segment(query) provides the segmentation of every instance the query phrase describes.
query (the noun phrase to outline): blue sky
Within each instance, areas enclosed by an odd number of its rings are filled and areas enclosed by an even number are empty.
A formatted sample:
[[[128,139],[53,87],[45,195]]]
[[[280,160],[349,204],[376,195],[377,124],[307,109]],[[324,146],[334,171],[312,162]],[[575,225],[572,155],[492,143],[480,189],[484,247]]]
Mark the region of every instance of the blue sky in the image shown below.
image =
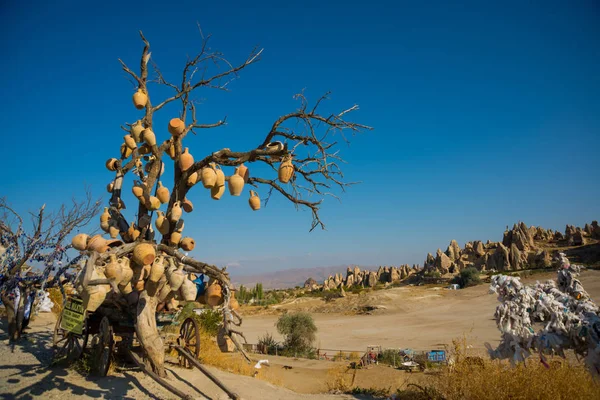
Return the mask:
[[[328,230],[310,231],[310,211],[299,212],[279,195],[256,213],[247,206],[247,187],[240,198],[225,195],[221,201],[211,200],[207,191],[197,186],[189,195],[196,209],[186,217],[186,234],[196,238],[198,245],[191,255],[201,260],[229,266],[232,273],[241,274],[288,268],[349,264],[388,265],[422,263],[427,252],[446,247],[450,240],[500,240],[504,227],[518,221],[563,230],[566,223],[581,225],[600,217],[600,40],[600,8],[595,1],[477,2],[371,2],[305,1],[301,3],[267,2],[137,2],[13,1],[0,4],[0,122],[3,142],[0,196],[6,196],[22,213],[46,203],[50,209],[83,193],[83,184],[90,184],[95,195],[109,199],[104,187],[114,176],[103,166],[106,159],[117,155],[124,134],[118,126],[142,116],[131,103],[132,87],[119,65],[118,58],[137,69],[142,46],[137,30],[142,30],[151,44],[152,57],[168,79],[178,80],[187,55],[194,55],[201,43],[195,22],[199,22],[205,34],[212,34],[211,45],[234,63],[242,61],[255,45],[264,49],[261,61],[242,71],[227,93],[204,89],[196,96],[205,100],[198,112],[204,122],[213,122],[227,115],[228,125],[185,140],[197,159],[223,147],[245,150],[255,147],[278,117],[297,108],[293,95],[303,89],[312,102],[328,90],[332,98],[323,105],[323,113],[338,112],[357,103],[360,108],[351,118],[374,128],[341,147],[347,180],[363,182],[347,190],[340,202],[327,197],[320,212]],[[158,140],[167,138],[166,123],[178,109],[166,108],[154,118]],[[153,100],[169,94],[162,89],[153,90]],[[131,218],[134,198],[125,198]]]

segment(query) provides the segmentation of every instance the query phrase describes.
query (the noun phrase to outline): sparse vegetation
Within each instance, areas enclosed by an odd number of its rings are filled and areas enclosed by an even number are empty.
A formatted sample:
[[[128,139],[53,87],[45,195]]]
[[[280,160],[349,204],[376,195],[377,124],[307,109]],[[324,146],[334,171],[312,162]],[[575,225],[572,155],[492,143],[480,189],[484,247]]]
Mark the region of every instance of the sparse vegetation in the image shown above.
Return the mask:
[[[316,336],[317,328],[311,315],[305,312],[297,312],[295,313],[288,313],[281,315],[276,324],[276,328],[280,334],[284,335],[284,348],[287,353],[301,354],[310,353],[312,349],[312,345]]]
[[[266,353],[272,355],[276,354],[276,349],[278,348],[279,344],[273,337],[270,333],[265,333],[265,335],[259,338],[258,342],[258,346],[265,349]]]
[[[457,284],[462,288],[474,286],[482,283],[479,271],[473,267],[469,267],[464,269],[454,278],[453,283]]]

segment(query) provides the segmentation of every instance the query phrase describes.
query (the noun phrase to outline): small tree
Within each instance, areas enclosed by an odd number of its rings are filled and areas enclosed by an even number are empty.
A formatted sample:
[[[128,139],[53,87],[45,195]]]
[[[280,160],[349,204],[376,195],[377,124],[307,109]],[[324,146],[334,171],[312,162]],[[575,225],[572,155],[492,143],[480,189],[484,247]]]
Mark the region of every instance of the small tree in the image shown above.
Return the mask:
[[[277,320],[276,327],[279,333],[285,336],[284,345],[288,351],[302,353],[310,350],[315,339],[317,328],[311,315],[305,312],[299,312],[295,313],[285,313]]]
[[[262,283],[257,283],[255,288],[255,292],[254,294],[256,299],[258,300],[262,300],[264,295],[263,292],[263,290]]]
[[[479,272],[476,268],[472,267],[468,267],[461,271],[454,281],[456,283],[462,288],[473,286],[481,283],[481,278],[480,280]]]

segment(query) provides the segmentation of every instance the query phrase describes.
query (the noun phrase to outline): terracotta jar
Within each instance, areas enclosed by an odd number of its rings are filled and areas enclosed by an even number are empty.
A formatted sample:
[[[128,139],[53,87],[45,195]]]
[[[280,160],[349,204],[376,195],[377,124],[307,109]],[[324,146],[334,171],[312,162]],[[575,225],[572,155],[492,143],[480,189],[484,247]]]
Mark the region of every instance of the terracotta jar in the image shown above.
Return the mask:
[[[133,261],[139,265],[146,265],[152,263],[156,256],[156,252],[155,251],[154,246],[148,243],[140,243],[134,248],[132,257]]]
[[[156,144],[156,138],[154,133],[151,129],[147,128],[142,132],[143,141],[144,140],[148,146],[155,146]]]
[[[161,211],[157,211],[158,216],[155,222],[155,225],[158,231],[163,235],[167,234],[168,233],[170,228],[170,224],[168,220],[165,217],[163,212]]]
[[[170,236],[170,243],[174,246],[178,246],[181,240],[182,235],[181,234],[180,232],[172,232]]]
[[[236,169],[236,173],[244,179],[244,183],[247,183],[249,176],[249,169],[243,164],[242,164]]]
[[[152,211],[157,210],[160,208],[161,203],[159,199],[157,197],[153,196],[149,196],[149,204],[145,204],[145,205],[147,209]]]
[[[194,163],[194,159],[192,155],[189,152],[189,148],[186,147],[184,151],[179,157],[179,166],[181,170],[181,171],[185,171],[191,167]]]
[[[111,238],[114,239],[118,236],[120,231],[118,227],[117,226],[113,224],[109,224],[109,233]]]
[[[96,311],[100,305],[105,301],[106,295],[110,290],[110,285],[89,285],[82,290],[81,296],[83,301],[83,305],[87,311],[92,312]],[[95,267],[92,272],[91,280],[106,279],[105,275],[102,271]]]
[[[169,260],[169,267],[167,270],[167,277],[170,286],[173,291],[178,291],[182,284],[185,278],[185,274],[183,270],[184,266],[185,265],[181,264],[177,268],[174,261],[171,257]]]
[[[120,154],[122,159],[127,159],[132,153],[132,149],[130,149],[124,142],[120,147]]]
[[[106,239],[105,239],[100,235],[96,235],[89,239],[89,240],[87,244],[86,250],[96,251],[100,253],[102,253],[108,250],[109,248],[108,244]]]
[[[108,193],[112,193],[114,186],[114,181],[111,181],[107,186],[106,188]]]
[[[210,163],[209,166],[202,168],[201,177],[202,182],[204,187],[208,189],[213,187],[216,183],[217,177],[215,167],[215,163]]]
[[[182,212],[181,203],[180,201],[176,201],[173,206],[170,213],[169,218],[172,222],[176,222],[181,218]]]
[[[147,94],[142,91],[142,89],[138,89],[133,95],[132,99],[135,107],[139,110],[143,109],[146,105],[148,100],[148,98]]]
[[[135,141],[136,143],[142,142],[142,133],[144,129],[144,128],[140,120],[137,121],[131,126],[130,131],[131,135]]]
[[[182,134],[184,132],[185,128],[185,123],[179,118],[174,118],[169,121],[168,129],[169,133],[174,136],[178,136]]]
[[[219,200],[221,198],[225,191],[225,186],[218,186],[216,185],[211,188],[211,198],[215,200]]]
[[[101,221],[100,226],[102,230],[106,233],[109,233],[110,231],[110,225],[109,221]]]
[[[157,190],[156,195],[160,202],[164,204],[169,202],[170,198],[170,194],[168,188],[164,187],[161,181],[159,181]]]
[[[139,154],[143,155],[151,153],[151,147],[146,143],[145,143],[140,146],[139,146],[138,150]]]
[[[135,197],[139,199],[141,199],[143,196],[144,187],[140,185],[136,184],[132,187],[132,192]]]
[[[240,196],[244,186],[244,178],[236,173],[238,172],[238,168],[236,168],[236,170],[235,174],[229,177],[228,185],[230,194],[233,196]]]
[[[124,136],[124,140],[125,144],[128,148],[132,150],[136,148],[137,146],[135,139],[133,138],[131,134],[128,134]]]
[[[258,195],[255,191],[250,190],[250,194],[249,203],[250,207],[255,211],[260,209],[260,199]]]
[[[221,168],[219,164],[216,164],[215,168],[216,178],[215,186],[224,186],[225,184],[225,177],[224,173]]]
[[[198,178],[199,176],[198,172],[194,172],[188,177],[187,182],[187,186],[190,187],[194,185],[198,182]]]
[[[121,271],[121,280],[119,283],[122,285],[126,285],[131,282],[131,281],[133,277],[133,271],[131,267],[130,266],[130,262],[129,258],[125,257],[121,257],[120,259],[119,257],[118,264],[120,265]]]
[[[76,235],[72,238],[72,246],[77,250],[82,251],[86,250],[87,245],[89,238],[90,237],[86,234],[81,233]]]
[[[166,283],[161,289],[157,297],[159,302],[161,303],[170,300],[170,294],[172,297],[172,289],[168,283]]]
[[[190,280],[186,277],[183,282],[183,283],[180,288],[180,291],[182,296],[185,301],[194,301],[197,295],[197,286]]]
[[[148,279],[153,282],[158,282],[163,275],[165,270],[164,261],[164,256],[160,256],[156,257],[151,267]]]
[[[207,303],[211,306],[216,306],[221,302],[222,298],[222,289],[220,285],[215,281],[211,282],[213,283],[210,283],[206,290],[206,297]]]
[[[294,167],[292,162],[291,157],[286,157],[282,163],[281,161],[278,171],[278,177],[281,183],[288,183],[292,177],[294,173]]]
[[[179,242],[179,246],[185,251],[192,251],[195,247],[195,240],[189,237],[185,237]]]
[[[119,160],[115,158],[111,158],[107,160],[105,164],[107,169],[111,171],[116,171],[119,165]]]
[[[182,201],[182,206],[183,210],[187,213],[189,213],[193,211],[193,204],[189,199],[185,198],[184,199],[183,203]]]
[[[111,216],[109,212],[109,208],[108,207],[104,207],[104,210],[100,217],[100,221],[103,222],[107,222],[109,219],[110,221]]]
[[[108,279],[114,279],[118,283],[120,283],[122,279],[122,275],[121,264],[118,262],[116,254],[110,254],[109,260],[105,267],[104,273]]]

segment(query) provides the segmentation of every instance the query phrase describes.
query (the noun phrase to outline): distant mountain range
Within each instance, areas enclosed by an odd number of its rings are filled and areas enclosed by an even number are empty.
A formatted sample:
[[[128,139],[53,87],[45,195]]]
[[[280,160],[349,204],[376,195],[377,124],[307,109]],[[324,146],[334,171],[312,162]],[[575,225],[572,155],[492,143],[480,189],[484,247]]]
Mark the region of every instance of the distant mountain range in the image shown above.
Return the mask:
[[[256,285],[256,283],[262,283],[264,289],[279,289],[292,288],[296,286],[303,286],[305,281],[310,277],[321,283],[331,275],[339,272],[345,276],[348,265],[338,265],[336,266],[321,267],[299,268],[273,271],[256,274],[246,275],[237,275],[231,274],[231,280],[236,287],[242,285],[249,287]],[[362,269],[366,268],[371,269],[378,268],[371,266],[358,266]]]

